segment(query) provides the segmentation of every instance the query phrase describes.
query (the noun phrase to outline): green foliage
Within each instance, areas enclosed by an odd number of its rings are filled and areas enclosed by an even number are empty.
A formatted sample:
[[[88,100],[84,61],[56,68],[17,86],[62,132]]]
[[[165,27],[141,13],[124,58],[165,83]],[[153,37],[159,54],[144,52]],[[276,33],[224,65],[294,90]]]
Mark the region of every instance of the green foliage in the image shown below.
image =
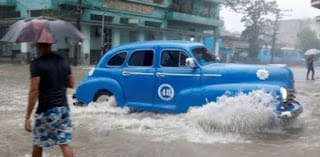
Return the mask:
[[[261,37],[270,32],[266,32],[266,31],[271,29],[270,28],[273,24],[271,19],[270,18],[270,14],[275,14],[280,11],[279,10],[277,5],[275,1],[257,0],[226,0],[226,6],[230,8],[236,12],[243,14],[241,21],[245,26],[246,27],[242,34],[243,37],[248,40],[249,44],[249,51],[250,55],[252,58],[256,58],[261,47],[263,43],[263,41]]]
[[[240,13],[243,9],[244,7],[243,6],[251,2],[249,1],[251,0],[226,0],[225,6],[230,8],[234,11]]]
[[[298,46],[300,50],[301,48],[302,52],[304,52],[309,49],[314,49],[312,48],[320,49],[320,41],[317,37],[316,34],[317,33],[309,28],[305,28],[298,32],[297,34],[298,42]]]

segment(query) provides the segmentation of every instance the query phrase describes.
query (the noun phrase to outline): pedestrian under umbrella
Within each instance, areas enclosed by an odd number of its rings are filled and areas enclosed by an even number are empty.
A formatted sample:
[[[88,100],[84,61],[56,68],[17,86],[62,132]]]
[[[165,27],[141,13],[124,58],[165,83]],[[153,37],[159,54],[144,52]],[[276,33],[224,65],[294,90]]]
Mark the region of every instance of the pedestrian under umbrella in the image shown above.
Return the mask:
[[[9,29],[9,30],[1,40],[4,41],[20,43],[21,42],[31,42],[36,43],[37,52],[41,55],[30,63],[30,73],[31,77],[30,86],[27,109],[25,119],[25,130],[29,132],[33,132],[33,147],[32,156],[37,157],[42,157],[43,147],[50,147],[55,145],[59,145],[64,157],[73,157],[73,153],[69,144],[72,138],[72,128],[69,113],[70,112],[66,94],[66,88],[73,88],[74,84],[73,78],[69,64],[64,58],[50,51],[52,43],[69,41],[78,42],[83,40],[84,36],[74,26],[67,22],[49,17],[38,17],[29,19],[21,20],[13,24]],[[38,99],[38,102],[34,120],[34,126],[31,125],[31,115]]]
[[[311,80],[315,80],[314,76],[315,72],[314,67],[314,60],[315,56],[314,58],[311,54],[310,56],[307,56],[306,60],[307,70],[306,79],[309,80],[309,75],[311,71]]]

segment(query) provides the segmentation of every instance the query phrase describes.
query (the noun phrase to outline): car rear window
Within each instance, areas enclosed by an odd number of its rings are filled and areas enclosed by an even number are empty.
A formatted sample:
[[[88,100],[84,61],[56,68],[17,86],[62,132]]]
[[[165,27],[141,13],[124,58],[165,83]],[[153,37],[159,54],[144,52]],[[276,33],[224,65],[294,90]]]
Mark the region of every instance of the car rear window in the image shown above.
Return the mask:
[[[154,54],[152,50],[138,50],[140,51],[135,51],[132,55],[129,61],[129,65],[132,66],[152,66],[153,64],[153,62]]]
[[[123,52],[119,53],[115,55],[109,60],[108,65],[111,66],[119,66],[123,65],[124,62],[127,55],[127,54],[126,52]]]

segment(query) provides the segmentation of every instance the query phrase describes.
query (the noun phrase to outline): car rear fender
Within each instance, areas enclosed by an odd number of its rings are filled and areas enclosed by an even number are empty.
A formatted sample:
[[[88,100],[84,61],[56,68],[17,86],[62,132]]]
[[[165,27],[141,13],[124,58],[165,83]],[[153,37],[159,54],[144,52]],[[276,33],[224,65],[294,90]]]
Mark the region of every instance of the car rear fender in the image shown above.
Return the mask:
[[[116,80],[107,78],[91,78],[93,79],[88,78],[87,80],[83,82],[77,87],[76,92],[76,96],[77,100],[83,103],[88,104],[93,101],[94,97],[97,92],[102,90],[106,90],[110,92],[115,96],[117,103],[117,105],[122,107],[123,106],[125,105],[124,95],[119,83]]]

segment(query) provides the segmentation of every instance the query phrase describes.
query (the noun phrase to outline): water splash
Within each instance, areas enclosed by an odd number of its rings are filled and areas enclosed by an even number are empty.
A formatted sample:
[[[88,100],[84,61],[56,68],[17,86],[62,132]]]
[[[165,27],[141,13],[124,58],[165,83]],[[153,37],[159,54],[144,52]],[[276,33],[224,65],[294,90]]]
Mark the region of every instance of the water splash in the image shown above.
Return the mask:
[[[270,106],[275,106],[277,102],[272,95],[259,90],[260,91],[255,91],[248,94],[241,93],[234,97],[229,96],[225,95],[219,98],[217,102],[212,102],[208,104],[203,107],[197,108],[193,108],[187,113],[186,117],[194,120],[207,132],[232,132],[236,133],[247,134],[254,133],[262,129],[269,124],[273,114],[273,108]]]
[[[133,134],[148,136],[153,140],[170,141],[180,139],[200,143],[238,143],[251,142],[246,139],[247,134],[253,134],[264,128],[269,123],[272,112],[272,108],[269,106],[274,106],[276,101],[272,95],[264,92],[265,91],[255,91],[248,94],[241,93],[234,97],[226,96],[226,95],[219,98],[217,102],[212,102],[202,107],[191,108],[188,113],[176,115],[168,114],[162,114],[146,112],[130,113],[128,108],[116,108],[112,107],[108,104],[102,103],[93,103],[87,107],[82,108],[76,107],[72,107],[72,112],[75,126],[88,127],[88,129],[94,131],[107,132],[111,130],[119,130],[129,132]]]

